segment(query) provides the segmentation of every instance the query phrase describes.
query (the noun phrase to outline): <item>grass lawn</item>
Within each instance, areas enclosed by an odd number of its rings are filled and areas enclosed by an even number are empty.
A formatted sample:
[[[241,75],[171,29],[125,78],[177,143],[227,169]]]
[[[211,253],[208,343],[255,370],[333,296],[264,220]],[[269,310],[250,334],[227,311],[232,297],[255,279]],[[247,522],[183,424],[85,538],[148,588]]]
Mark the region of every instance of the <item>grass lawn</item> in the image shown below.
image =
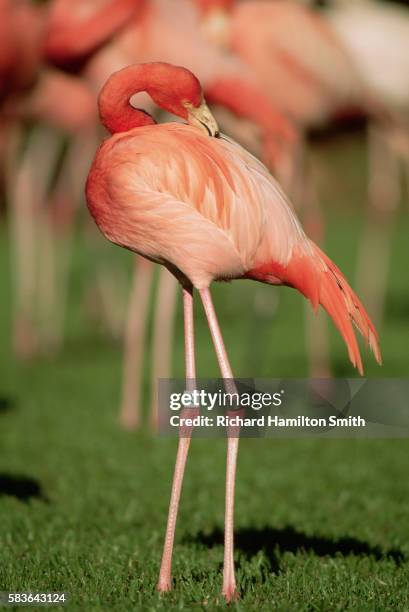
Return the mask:
[[[174,592],[162,597],[155,592],[176,446],[175,440],[157,438],[146,431],[130,433],[119,430],[117,418],[122,348],[107,339],[85,319],[80,307],[80,295],[95,263],[86,258],[86,249],[78,242],[71,285],[67,343],[62,355],[21,365],[10,354],[10,286],[7,242],[3,231],[0,249],[1,298],[0,303],[0,450],[0,590],[66,591],[71,594],[68,610],[213,610],[227,607],[220,598],[224,502],[225,441],[221,440],[197,440],[192,444],[179,517],[174,559]],[[236,563],[240,600],[230,608],[240,610],[409,610],[409,443],[405,440],[244,440],[240,448],[236,502]],[[280,290],[246,282],[215,287],[214,294],[236,376],[285,377],[306,375],[302,298],[290,289]],[[321,144],[317,154],[337,167],[332,179],[333,188],[322,191],[329,213],[327,251],[353,280],[356,247],[360,232],[365,183],[361,143],[348,138],[335,149]],[[407,274],[409,222],[407,213],[402,212],[395,232],[385,325],[381,337],[385,365],[382,369],[366,354],[367,376],[406,377],[409,369],[408,328],[409,300]],[[203,376],[217,375],[215,359],[200,307],[197,311],[198,372]],[[334,331],[331,336],[334,368],[339,375],[353,376],[342,341]],[[181,307],[174,357],[176,375],[183,376]],[[108,246],[109,258],[130,270],[131,255]]]

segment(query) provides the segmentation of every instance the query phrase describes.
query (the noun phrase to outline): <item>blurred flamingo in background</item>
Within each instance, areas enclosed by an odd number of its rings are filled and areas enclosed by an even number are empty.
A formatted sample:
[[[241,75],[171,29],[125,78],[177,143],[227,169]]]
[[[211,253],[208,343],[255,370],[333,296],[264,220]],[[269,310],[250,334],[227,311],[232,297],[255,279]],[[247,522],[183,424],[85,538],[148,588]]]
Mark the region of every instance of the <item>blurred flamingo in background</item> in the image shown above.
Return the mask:
[[[4,2],[1,6],[8,28],[13,49],[12,77],[4,88],[2,112],[8,134],[7,157],[7,187],[10,209],[13,256],[15,314],[13,336],[15,350],[19,357],[30,357],[40,349],[55,348],[61,340],[64,300],[57,284],[64,276],[68,251],[64,247],[67,242],[65,229],[73,225],[66,222],[74,201],[78,204],[81,188],[73,179],[73,164],[68,172],[55,172],[61,149],[61,133],[73,135],[66,158],[80,160],[88,143],[87,133],[89,125],[95,124],[96,117],[93,95],[79,79],[43,66],[42,45],[46,20],[46,10],[21,0],[14,3]],[[57,258],[55,232],[57,228],[65,230],[59,237],[59,254]],[[34,127],[27,131],[26,125],[34,123]]]
[[[51,6],[47,26],[47,33],[44,47],[47,58],[57,65],[65,66],[83,62],[87,59],[124,27],[140,10],[144,0],[85,0],[54,0]]]
[[[12,140],[13,126],[8,112],[16,94],[20,94],[30,88],[36,79],[40,59],[39,48],[39,38],[41,34],[41,9],[33,8],[28,2],[21,0],[0,0],[0,127],[1,133],[0,146],[1,164],[2,170],[7,166],[6,153]]]
[[[293,157],[284,159],[284,166],[279,169],[279,179],[291,194],[298,208],[302,207],[303,219],[307,228],[317,241],[322,242],[325,224],[317,194],[316,179],[322,172],[308,154],[306,139],[310,128],[321,128],[337,117],[352,115],[357,112],[366,114],[378,124],[384,123],[384,112],[367,87],[350,53],[329,23],[321,16],[308,7],[286,0],[275,0],[271,2],[222,0],[195,0],[202,14],[203,27],[209,38],[221,46],[231,49],[249,65],[275,106],[292,119],[295,124],[304,135]],[[331,372],[326,321],[307,312],[307,338],[310,372],[313,377],[327,377]]]
[[[44,57],[48,63],[77,76],[90,91],[96,108],[96,97],[101,84],[98,80],[96,84],[92,70],[87,70],[88,65],[96,55],[99,55],[106,45],[115,38],[133,17],[137,15],[145,0],[76,0],[72,1],[62,0],[54,0],[49,8],[43,46]],[[122,304],[119,298],[121,291],[120,283],[114,274],[107,272],[105,264],[100,263],[96,271],[95,285],[90,288],[86,303],[94,310],[94,301],[98,306],[98,316],[103,318],[105,326],[115,338],[122,333]],[[92,159],[92,151],[103,136],[96,115],[89,126],[88,135],[91,145],[84,148],[82,155],[77,161],[77,183],[82,185]],[[95,249],[101,248],[90,228],[86,225],[87,241]],[[129,63],[111,66],[109,60],[105,68],[105,79],[111,71]],[[89,135],[89,131],[94,131],[93,136]],[[97,256],[101,260],[101,252]]]
[[[11,110],[14,106],[15,95],[20,95],[32,86],[36,79],[40,55],[38,51],[41,25],[40,13],[26,2],[20,1],[0,0],[0,53],[1,57],[0,64],[0,127],[1,131],[0,158],[3,175],[2,180],[5,191],[12,182],[9,172],[11,165],[11,156],[16,152],[19,138],[16,129],[16,123],[13,119]],[[14,313],[17,319],[23,324],[23,319],[28,319],[23,311],[24,306],[19,296],[28,288],[21,270],[17,270]],[[30,214],[18,214],[17,208],[13,206],[10,213],[11,226],[15,227],[19,224],[21,237],[30,233]],[[17,240],[14,244],[15,251],[21,253],[23,257],[17,257],[17,266],[20,259],[24,259],[26,245],[25,241]],[[25,278],[30,279],[30,271]]]
[[[326,125],[330,119],[344,111],[368,104],[367,96],[360,76],[349,54],[333,30],[322,17],[306,7],[287,0],[277,0],[265,2],[259,0],[238,2],[231,0],[195,0],[202,13],[203,28],[211,40],[231,50],[249,66],[275,107],[287,115],[302,129]]]
[[[369,0],[341,1],[336,2],[324,14],[348,50],[368,89],[388,110],[393,120],[385,125],[371,125],[370,135],[368,219],[358,257],[357,284],[370,307],[377,325],[382,322],[387,285],[393,227],[401,197],[401,174],[409,169],[409,11],[404,6],[381,4]],[[375,265],[377,272],[376,279],[369,273]]]
[[[99,105],[102,122],[113,135],[99,148],[88,177],[86,192],[89,211],[103,234],[111,241],[168,268],[182,285],[185,321],[185,347],[187,388],[193,388],[196,375],[193,324],[193,288],[198,290],[206,313],[222,376],[229,391],[235,390],[233,376],[215,313],[209,288],[213,280],[251,279],[270,284],[292,286],[309,299],[315,309],[320,304],[327,310],[345,341],[352,362],[362,374],[362,362],[352,323],[358,328],[380,363],[381,359],[376,332],[363,307],[339,270],[304,233],[288,201],[266,168],[237,144],[219,133],[218,127],[204,101],[200,81],[186,69],[163,63],[133,65],[112,75],[100,94]],[[225,539],[223,594],[228,602],[237,596],[233,552],[233,523],[235,476],[238,447],[238,431],[228,438],[226,477]],[[177,514],[191,430],[186,430],[179,440],[158,590],[171,590],[171,562]],[[138,91],[145,91],[160,108],[187,121],[190,125],[174,123],[157,125],[151,115],[130,106],[131,97]]]
[[[183,63],[199,74],[209,101],[228,110],[235,119],[234,126],[240,126],[238,119],[246,119],[258,127],[266,162],[273,164],[296,144],[296,131],[282,113],[278,112],[266,97],[249,68],[236,58],[211,46],[202,36],[197,13],[188,0],[153,0],[132,3],[134,11],[128,13],[125,20],[124,2],[96,3],[86,8],[83,1],[77,0],[74,6],[66,0],[56,0],[49,23],[49,33],[46,48],[49,59],[60,64],[80,63],[85,60],[81,73],[96,92],[112,72],[134,62],[160,59],[176,63]],[[140,399],[144,346],[149,303],[147,296],[151,290],[153,277],[152,264],[136,260],[129,303],[129,314],[126,328],[121,410],[121,422],[128,428],[135,428],[140,422]],[[157,419],[156,386],[158,378],[170,376],[171,351],[176,301],[176,284],[167,271],[160,272],[153,328],[152,421],[155,426]],[[112,30],[107,29],[106,13],[113,11],[116,6],[121,10],[121,18],[111,20]],[[78,27],[83,33],[81,43],[77,43]],[[145,106],[155,113],[149,100],[144,99]],[[237,132],[247,138],[241,127]],[[90,32],[90,39],[87,45],[87,32]],[[103,33],[97,34],[100,26]],[[233,122],[230,115],[229,126]],[[142,103],[139,99],[134,104]]]
[[[82,188],[89,162],[91,148],[95,148],[95,138],[92,138],[96,118],[94,94],[79,78],[48,68],[43,68],[34,87],[17,104],[16,110],[24,127],[26,122],[34,123],[24,153],[17,157],[18,168],[11,175],[10,193],[13,209],[22,206],[20,218],[30,213],[32,217],[31,251],[27,249],[20,263],[21,274],[27,273],[27,282],[32,286],[32,296],[21,296],[21,304],[38,306],[37,333],[38,350],[55,352],[61,345],[63,339],[66,299],[75,217],[82,200]],[[17,335],[17,350],[19,354],[30,356],[30,344],[26,328],[21,336]],[[65,154],[62,150],[62,137],[66,140]],[[35,266],[36,270],[32,276],[28,269]]]
[[[64,63],[64,49],[68,49],[71,57],[81,60],[83,55],[97,48],[103,38],[112,36],[135,12],[139,3],[134,1],[96,2],[97,14],[91,21],[92,6],[89,2],[71,3],[67,12],[67,3],[57,1],[49,7],[36,7],[26,0],[2,0],[0,6],[3,58],[0,64],[0,98],[5,135],[2,139],[3,165],[8,168],[7,185],[12,231],[15,315],[13,335],[14,348],[19,357],[28,358],[41,351],[56,351],[62,343],[72,237],[74,228],[74,214],[83,196],[83,186],[97,138],[94,132],[98,123],[96,112],[96,95],[81,75],[67,74],[54,67]],[[73,8],[80,8],[81,23],[72,19]],[[62,163],[62,137],[69,138]],[[62,19],[65,25],[63,29],[57,27]]]

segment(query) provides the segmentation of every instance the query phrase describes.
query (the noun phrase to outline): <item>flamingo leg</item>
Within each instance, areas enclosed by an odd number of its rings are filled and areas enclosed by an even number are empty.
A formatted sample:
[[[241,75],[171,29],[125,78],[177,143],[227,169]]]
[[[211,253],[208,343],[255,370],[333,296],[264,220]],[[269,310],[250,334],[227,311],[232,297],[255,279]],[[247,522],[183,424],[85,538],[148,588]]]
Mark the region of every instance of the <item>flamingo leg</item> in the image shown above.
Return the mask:
[[[83,201],[83,188],[93,151],[98,144],[95,134],[86,132],[72,135],[64,162],[53,190],[52,201],[49,207],[52,227],[52,242],[53,256],[55,260],[53,302],[49,317],[52,324],[49,328],[47,341],[52,351],[57,351],[63,343],[65,331],[65,322],[68,298],[69,279],[74,249],[75,219]]]
[[[12,216],[11,229],[14,248],[13,259],[16,279],[15,284],[15,306],[14,343],[17,354],[21,357],[31,357],[36,351],[38,347],[37,336],[37,302],[38,284],[40,276],[39,259],[40,228],[39,219],[43,214],[42,209],[47,196],[48,183],[53,166],[58,142],[54,134],[43,126],[36,126],[28,141],[27,148],[18,165],[11,162],[10,169],[10,196]]]
[[[358,257],[357,272],[357,285],[361,298],[367,306],[375,324],[380,325],[382,321],[387,284],[392,235],[394,227],[394,223],[401,196],[400,173],[400,160],[393,147],[394,134],[371,125],[369,135],[369,183],[368,206],[366,216],[366,223]],[[372,272],[376,269],[376,275]]]
[[[38,282],[38,316],[40,324],[39,329],[41,333],[42,349],[53,352],[54,346],[54,330],[55,306],[57,298],[56,276],[56,266],[58,258],[55,247],[56,243],[52,225],[51,212],[45,209],[41,211],[41,221],[38,228],[39,238],[39,266],[41,270]]]
[[[158,421],[158,406],[157,401],[158,395],[157,391],[158,379],[163,378],[163,379],[170,378],[171,374],[171,360],[173,340],[174,323],[177,300],[177,282],[173,275],[165,268],[161,266],[159,274],[159,279],[153,328],[153,343],[152,368],[151,395],[152,399],[151,418],[152,429],[156,430]]]
[[[141,393],[144,346],[144,340],[147,322],[150,293],[154,268],[154,264],[144,258],[138,257],[135,263],[128,313],[127,325],[125,333],[125,339],[122,390],[122,399],[120,413],[120,422],[126,429],[136,429],[140,423],[140,397]]]
[[[406,192],[406,205],[409,209],[409,158],[405,158],[407,159],[404,159],[404,177]]]
[[[312,310],[309,303],[305,303],[305,311],[307,352],[309,364],[309,373],[312,378],[331,378],[331,372],[328,325],[324,312],[320,311],[316,313]],[[318,177],[316,176],[319,169],[316,164],[312,164],[312,168],[304,169],[304,194],[302,203],[304,210],[304,226],[309,237],[315,242],[320,245],[324,243],[326,221],[319,198],[317,190]]]
[[[315,242],[322,245],[325,229],[325,220],[317,191],[317,176],[319,169],[309,159],[307,143],[304,135],[286,154],[281,156],[277,174],[280,182],[284,187],[287,193],[291,194],[296,210],[303,215],[304,226],[308,235]],[[310,375],[314,378],[325,378],[331,376],[329,342],[327,321],[323,313],[314,313],[311,309],[310,304],[305,303],[306,339]]]
[[[191,430],[185,429],[183,435],[180,435],[174,473],[165,539],[157,590],[161,592],[165,592],[171,590],[171,569],[174,538],[179,504],[186,462],[190,444],[191,437]],[[185,354],[186,386],[187,390],[194,390],[196,374],[194,338],[193,295],[193,288],[183,288],[184,323],[185,327]]]
[[[225,527],[224,550],[223,585],[223,594],[228,602],[235,599],[237,595],[234,564],[234,534],[233,530],[234,520],[234,503],[236,470],[239,440],[238,436],[232,436],[228,435],[228,440],[226,470]],[[208,322],[214,345],[220,369],[227,391],[231,393],[237,393],[232,371],[224,344],[210,292],[208,288],[199,290]]]
[[[31,357],[37,347],[37,338],[33,331],[34,305],[33,297],[35,290],[32,281],[35,277],[35,258],[33,254],[33,225],[31,221],[34,206],[31,199],[30,178],[29,169],[20,157],[20,150],[24,137],[24,130],[16,126],[12,130],[6,159],[5,182],[10,218],[9,228],[12,251],[13,309],[13,339],[14,349],[18,357]],[[26,266],[23,262],[27,260],[30,262],[30,270],[27,274]],[[25,256],[26,251],[30,252],[30,258]]]

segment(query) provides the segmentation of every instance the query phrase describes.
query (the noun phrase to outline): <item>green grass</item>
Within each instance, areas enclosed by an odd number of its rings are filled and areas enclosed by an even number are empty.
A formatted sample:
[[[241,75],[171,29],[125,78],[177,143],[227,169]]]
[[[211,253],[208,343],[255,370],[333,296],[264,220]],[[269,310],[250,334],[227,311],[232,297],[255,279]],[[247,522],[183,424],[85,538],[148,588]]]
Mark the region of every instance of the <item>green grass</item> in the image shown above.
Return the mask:
[[[39,359],[28,365],[17,364],[10,352],[9,260],[3,232],[0,256],[1,289],[0,312],[1,337],[0,422],[0,491],[21,477],[31,479],[32,495],[24,501],[16,494],[0,495],[0,590],[67,591],[71,594],[70,610],[137,610],[222,609],[226,607],[220,598],[224,499],[225,443],[221,440],[194,440],[188,463],[178,525],[174,559],[174,592],[161,597],[155,591],[177,441],[157,438],[144,431],[137,434],[122,432],[116,424],[121,366],[121,348],[105,339],[85,318],[80,308],[81,291],[90,278],[95,264],[79,242],[72,281],[67,346],[56,359]],[[240,600],[231,608],[239,610],[409,610],[409,519],[408,441],[404,440],[245,440],[240,445],[236,502],[236,562]],[[220,318],[237,376],[280,377],[306,375],[302,299],[297,293],[244,282],[214,288]],[[337,163],[340,179],[336,189],[324,190],[324,201],[332,208],[327,243],[329,252],[352,279],[361,223],[360,203],[364,198],[363,162],[360,146],[348,140],[338,149],[323,147],[318,154]],[[366,359],[368,376],[407,376],[409,364],[407,321],[408,310],[407,277],[408,217],[403,211],[395,232],[386,321],[381,335],[385,365],[381,370],[368,355]],[[203,376],[218,375],[213,352],[200,308],[198,308],[198,371]],[[335,332],[331,335],[335,371],[352,376],[343,344]],[[181,312],[179,308],[174,364],[176,375],[183,376]],[[106,253],[119,266],[130,269],[130,254],[108,246]],[[264,307],[254,314],[255,294]],[[279,303],[275,316],[269,316],[278,295]]]

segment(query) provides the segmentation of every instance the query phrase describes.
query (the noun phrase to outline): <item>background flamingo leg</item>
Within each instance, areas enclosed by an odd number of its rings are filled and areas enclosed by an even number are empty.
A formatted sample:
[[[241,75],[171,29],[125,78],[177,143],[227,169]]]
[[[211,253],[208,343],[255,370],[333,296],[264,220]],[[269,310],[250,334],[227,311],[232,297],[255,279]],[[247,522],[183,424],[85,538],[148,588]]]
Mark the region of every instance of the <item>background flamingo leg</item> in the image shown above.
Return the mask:
[[[159,577],[157,585],[158,591],[163,592],[169,591],[172,587],[171,580],[171,569],[173,548],[176,524],[186,462],[190,444],[192,428],[181,428],[179,432],[179,440],[173,480],[166,532],[163,552]],[[185,334],[185,352],[186,386],[187,391],[193,391],[196,385],[196,370],[195,357],[194,334],[193,288],[183,288],[183,295]]]
[[[75,229],[75,218],[84,200],[83,189],[93,150],[97,142],[96,138],[87,134],[75,134],[71,137],[62,167],[55,183],[51,197],[46,223],[49,227],[50,243],[54,263],[51,292],[52,301],[49,306],[47,318],[50,324],[45,328],[45,341],[48,349],[54,352],[62,346],[65,332],[65,318],[67,307],[70,269],[72,260]]]
[[[368,203],[364,231],[358,255],[357,272],[357,290],[368,310],[375,325],[380,326],[382,322],[387,286],[389,263],[392,237],[397,210],[401,199],[400,160],[393,148],[393,132],[373,124],[369,129],[369,184]],[[372,274],[375,269],[377,274]]]
[[[239,440],[238,433],[234,436],[228,435],[226,471],[225,527],[224,548],[223,584],[222,593],[228,602],[234,600],[238,595],[236,588],[235,571],[234,566],[234,504],[236,471]],[[200,293],[213,341],[220,369],[227,392],[232,393],[237,393],[232,371],[227,354],[211,296],[210,290],[207,288],[200,290]]]
[[[120,411],[120,423],[127,429],[135,429],[140,425],[141,415],[140,405],[143,374],[143,360],[147,322],[149,311],[149,300],[151,291],[154,268],[154,264],[141,257],[137,257],[135,263],[128,310],[128,316],[124,339],[124,354],[122,388],[122,395]]]
[[[10,161],[8,175],[8,193],[10,202],[11,220],[10,224],[11,240],[14,250],[12,259],[13,275],[15,279],[14,292],[14,348],[17,355],[23,358],[30,358],[38,349],[38,324],[37,315],[39,282],[43,269],[39,251],[42,208],[46,199],[58,141],[53,134],[42,125],[33,129],[21,160]],[[13,153],[19,157],[18,146]]]
[[[8,205],[9,223],[8,228],[11,252],[13,308],[13,320],[12,339],[14,351],[17,356],[23,358],[30,357],[36,349],[36,341],[33,331],[33,323],[28,321],[28,314],[34,307],[30,302],[33,292],[31,288],[32,276],[22,274],[20,267],[25,257],[19,252],[23,248],[27,248],[24,238],[27,233],[29,239],[29,243],[31,247],[31,225],[27,223],[27,213],[22,206],[22,202],[27,191],[26,185],[30,178],[26,176],[22,186],[20,158],[22,146],[24,139],[24,130],[19,126],[15,126],[9,133],[9,147],[5,159],[5,179],[6,196]],[[16,177],[20,178],[18,183]],[[32,258],[30,263],[34,264]],[[24,174],[28,174],[27,169]]]
[[[406,207],[409,208],[409,156],[407,156],[404,161],[404,176],[406,195]]]
[[[331,378],[331,370],[330,359],[328,322],[323,311],[314,312],[308,302],[304,306],[305,310],[306,332],[306,340],[308,360],[309,372],[310,377],[315,378]]]
[[[317,162],[309,159],[309,149],[305,138],[300,138],[299,142],[293,148],[290,155],[282,160],[288,164],[282,164],[279,168],[279,180],[291,195],[296,209],[302,217],[306,232],[313,241],[319,244],[323,244],[325,232],[325,219],[318,195],[317,185],[321,171]],[[324,312],[313,313],[310,304],[305,303],[305,327],[309,372],[312,378],[325,378],[331,375],[328,324]]]
[[[50,211],[43,209],[41,214],[38,233],[40,238],[38,247],[39,265],[40,270],[38,282],[37,309],[38,307],[38,329],[41,340],[42,347],[47,351],[53,351],[54,345],[54,320],[56,315],[55,310],[58,292],[56,287],[57,277],[57,271],[56,271],[58,256],[56,252],[56,243],[54,232],[53,224]]]
[[[171,363],[172,357],[173,335],[175,323],[175,317],[177,302],[177,290],[178,284],[174,276],[165,268],[161,267],[159,273],[159,278],[156,299],[156,305],[153,326],[153,343],[152,366],[151,391],[151,424],[153,429],[156,430],[158,421],[158,380],[161,378],[165,379],[171,377]]]
[[[315,314],[310,305],[307,301],[304,305],[305,311],[306,333],[306,343],[309,371],[309,375],[313,378],[326,378],[331,377],[331,371],[328,322],[324,312],[320,310]],[[319,245],[323,245],[325,237],[325,229],[326,223],[322,208],[317,191],[317,178],[315,165],[311,164],[310,168],[304,172],[303,209],[303,221],[306,232],[311,239]]]

